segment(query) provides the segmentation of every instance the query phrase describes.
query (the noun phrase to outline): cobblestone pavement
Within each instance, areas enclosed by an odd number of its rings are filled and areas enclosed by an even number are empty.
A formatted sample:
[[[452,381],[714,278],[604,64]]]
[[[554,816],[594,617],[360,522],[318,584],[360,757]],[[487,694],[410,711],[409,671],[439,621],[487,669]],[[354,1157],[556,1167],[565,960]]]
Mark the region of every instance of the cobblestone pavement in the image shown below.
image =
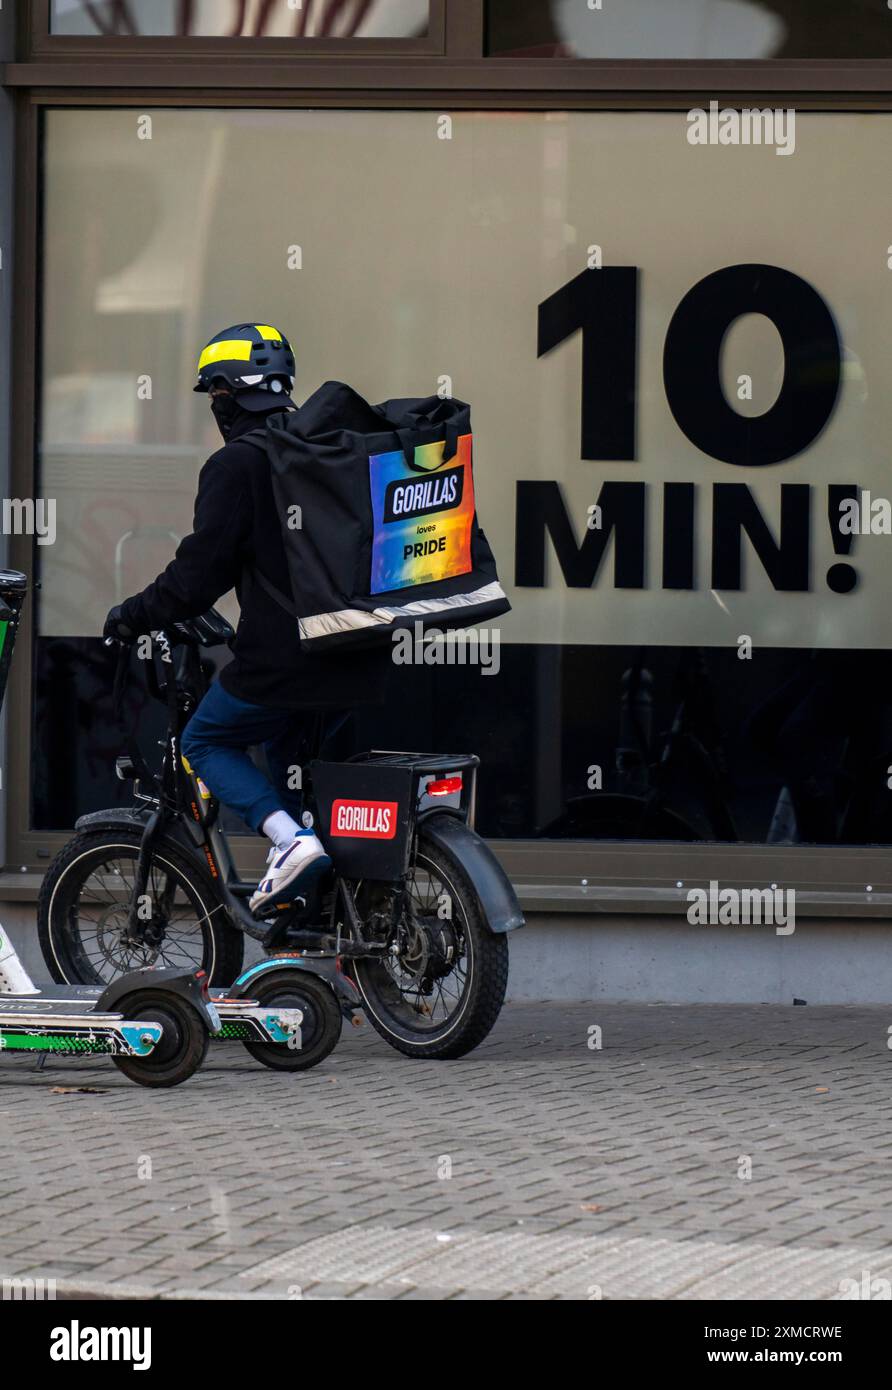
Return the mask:
[[[371,1029],[345,1030],[340,1046],[319,1069],[292,1078],[265,1071],[237,1045],[212,1047],[205,1070],[177,1091],[152,1093],[132,1086],[107,1061],[57,1062],[40,1074],[24,1056],[0,1058],[0,1136],[4,1218],[0,1235],[0,1277],[56,1278],[59,1294],[354,1298],[839,1298],[842,1280],[892,1279],[892,1186],[889,1179],[892,1008],[520,1004],[507,1007],[492,1037],[468,1059],[448,1063],[412,1062],[391,1051]],[[53,1094],[57,1086],[98,1088],[97,1093]],[[602,1029],[602,1049],[589,1047],[591,1025]]]

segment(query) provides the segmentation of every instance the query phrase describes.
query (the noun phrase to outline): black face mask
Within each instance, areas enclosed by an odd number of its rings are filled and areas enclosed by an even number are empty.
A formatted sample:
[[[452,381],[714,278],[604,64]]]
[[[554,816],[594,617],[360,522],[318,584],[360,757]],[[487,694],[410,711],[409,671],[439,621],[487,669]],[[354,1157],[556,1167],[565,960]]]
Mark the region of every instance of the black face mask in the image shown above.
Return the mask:
[[[211,399],[211,409],[223,439],[227,439],[239,410],[235,396],[231,394],[219,394]]]

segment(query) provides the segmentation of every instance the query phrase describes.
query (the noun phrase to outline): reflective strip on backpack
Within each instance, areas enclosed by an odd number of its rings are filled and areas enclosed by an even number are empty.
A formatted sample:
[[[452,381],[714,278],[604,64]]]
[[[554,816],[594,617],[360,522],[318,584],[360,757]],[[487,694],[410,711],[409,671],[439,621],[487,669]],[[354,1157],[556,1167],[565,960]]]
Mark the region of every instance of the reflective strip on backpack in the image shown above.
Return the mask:
[[[349,609],[315,615],[299,619],[300,636],[304,641],[388,625],[401,618],[418,618],[438,614],[445,614],[506,599],[504,591],[497,581],[473,592],[446,597],[419,600],[398,606],[377,608],[371,611]]]

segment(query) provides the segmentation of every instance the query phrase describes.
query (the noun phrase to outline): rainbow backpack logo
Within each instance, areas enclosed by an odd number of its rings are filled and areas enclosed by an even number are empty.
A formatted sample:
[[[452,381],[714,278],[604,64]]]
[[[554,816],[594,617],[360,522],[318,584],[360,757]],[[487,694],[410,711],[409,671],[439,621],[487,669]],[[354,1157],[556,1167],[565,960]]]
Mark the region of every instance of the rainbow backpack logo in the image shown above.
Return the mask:
[[[444,463],[445,446],[442,441],[416,447],[412,467],[402,449],[370,456],[369,465],[373,526],[370,594],[379,594],[417,585],[434,583],[466,574],[472,570],[471,544],[475,507],[472,466],[472,435],[460,436],[457,455]]]

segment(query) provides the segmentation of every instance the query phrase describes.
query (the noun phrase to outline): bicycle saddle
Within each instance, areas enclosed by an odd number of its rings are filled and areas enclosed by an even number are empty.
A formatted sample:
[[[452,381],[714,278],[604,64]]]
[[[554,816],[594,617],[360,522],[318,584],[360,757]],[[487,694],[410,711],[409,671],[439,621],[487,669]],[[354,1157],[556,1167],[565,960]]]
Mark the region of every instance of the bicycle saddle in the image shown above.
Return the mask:
[[[235,635],[233,627],[222,615],[213,608],[200,616],[172,624],[168,630],[172,640],[197,646],[212,647],[228,644]]]

